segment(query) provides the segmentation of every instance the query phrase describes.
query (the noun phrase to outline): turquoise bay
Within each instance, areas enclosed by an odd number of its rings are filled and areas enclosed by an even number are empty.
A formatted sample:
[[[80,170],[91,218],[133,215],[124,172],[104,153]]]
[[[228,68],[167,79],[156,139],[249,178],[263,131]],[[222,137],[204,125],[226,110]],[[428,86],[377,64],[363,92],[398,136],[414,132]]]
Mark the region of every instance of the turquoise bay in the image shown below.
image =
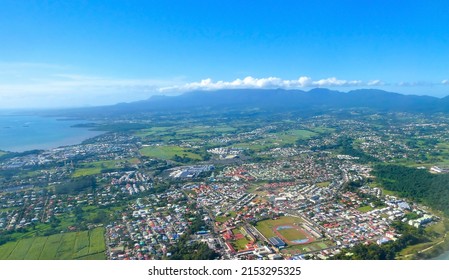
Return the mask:
[[[71,127],[76,124],[85,123],[85,121],[77,120],[63,120],[54,118],[31,115],[0,115],[0,150],[15,152],[21,152],[36,149],[49,149],[62,146],[78,144],[87,139],[101,134],[103,132],[93,131],[86,128]]]

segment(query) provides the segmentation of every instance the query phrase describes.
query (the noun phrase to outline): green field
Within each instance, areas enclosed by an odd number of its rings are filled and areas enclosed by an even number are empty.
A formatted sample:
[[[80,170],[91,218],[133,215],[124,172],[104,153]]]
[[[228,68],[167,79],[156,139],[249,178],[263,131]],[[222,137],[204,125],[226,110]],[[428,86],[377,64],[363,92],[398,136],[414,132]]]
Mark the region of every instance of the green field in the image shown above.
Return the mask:
[[[283,237],[289,241],[305,239],[308,238],[305,234],[297,229],[293,228],[289,228],[291,229],[286,229],[278,230],[278,231]]]
[[[335,132],[336,129],[332,128],[325,127],[321,126],[317,126],[319,127],[315,127],[311,129],[311,131],[322,134],[326,133],[330,133]]]
[[[307,130],[303,130],[298,129],[294,130],[289,130],[284,132],[280,132],[275,134],[278,138],[280,140],[284,143],[287,144],[293,144],[298,140],[305,140],[317,135],[317,133]]]
[[[294,129],[296,130],[289,130],[281,132],[274,133],[268,134],[268,137],[261,139],[253,141],[237,143],[231,146],[237,148],[249,149],[258,152],[267,150],[279,146],[279,145],[294,144],[299,140],[303,140],[308,139],[314,136],[318,135],[318,133],[312,131],[306,130]]]
[[[224,133],[228,133],[235,132],[236,128],[225,125],[211,126],[186,126],[179,127],[175,126],[169,127],[154,127],[146,129],[143,129],[133,134],[142,138],[146,138],[146,140],[160,141],[179,140],[191,140],[197,137],[207,137],[215,135],[220,135]]]
[[[271,139],[267,140],[257,140],[257,141],[238,143],[231,146],[234,148],[236,148],[249,149],[254,151],[257,152],[263,151],[268,149],[274,147],[273,140]]]
[[[139,130],[138,132],[134,133],[134,135],[140,137],[159,136],[169,132],[174,128],[172,127],[151,127],[153,128]]]
[[[216,223],[217,222],[223,223],[227,221],[232,217],[220,216],[216,216],[215,219]]]
[[[194,126],[192,127],[184,128],[177,130],[176,129],[176,133],[182,135],[186,135],[209,136],[214,134],[229,133],[236,131],[236,129],[232,127],[228,126]]]
[[[321,182],[316,184],[316,186],[321,187],[328,187],[330,183],[329,181],[324,181],[326,182]]]
[[[236,251],[246,250],[246,246],[249,242],[250,241],[246,238],[242,238],[231,242],[232,246],[236,249]]]
[[[81,164],[81,167],[77,168],[76,169],[72,176],[75,177],[85,176],[92,175],[100,174],[103,169],[108,169],[121,168],[127,165],[139,163],[139,161],[136,157],[131,159],[125,160],[111,160],[97,161],[89,163],[85,163]]]
[[[28,238],[14,242],[10,242],[0,246],[0,260],[59,260],[82,259],[105,259],[104,250],[105,252],[104,228],[97,228],[89,231],[73,232],[53,235],[49,236]]]
[[[273,228],[280,225],[294,224],[294,223],[298,224],[302,222],[300,218],[288,216],[283,216],[278,219],[274,220],[270,219],[261,221],[256,224],[256,228],[267,238],[278,236],[273,232]]]
[[[145,147],[140,150],[140,153],[144,156],[161,159],[168,160],[172,159],[177,155],[181,157],[185,157],[189,158],[193,160],[200,160],[202,159],[200,155],[187,151],[188,149],[182,147],[176,146],[148,146],[150,147]]]
[[[246,245],[251,241],[246,237],[244,237],[239,239],[231,241],[232,246],[238,251],[245,250],[246,250]],[[243,233],[240,229],[236,228],[231,231],[236,235],[237,234],[243,234]]]
[[[365,206],[364,206],[357,208],[357,210],[363,213],[365,213],[370,211],[374,209],[375,208],[370,207],[372,206],[367,205]]]

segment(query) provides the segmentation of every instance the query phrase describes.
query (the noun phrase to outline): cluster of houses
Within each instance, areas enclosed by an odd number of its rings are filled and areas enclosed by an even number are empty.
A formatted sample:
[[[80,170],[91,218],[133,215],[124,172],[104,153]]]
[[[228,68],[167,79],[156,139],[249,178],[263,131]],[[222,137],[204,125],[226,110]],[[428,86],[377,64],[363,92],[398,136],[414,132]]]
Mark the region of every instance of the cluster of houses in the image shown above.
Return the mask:
[[[123,214],[120,220],[106,226],[106,236],[108,248],[109,259],[135,259],[139,260],[152,259],[162,259],[170,254],[169,249],[170,245],[175,243],[187,230],[191,221],[187,218],[189,213],[193,213],[195,209],[189,209],[185,204],[181,205],[173,202],[184,196],[181,191],[172,191],[165,194],[153,195],[148,198],[148,203],[144,203],[140,199],[133,204],[132,211]],[[166,206],[157,206],[165,203]]]
[[[110,182],[111,186],[115,186],[119,188],[123,193],[127,193],[130,195],[138,194],[138,193],[147,191],[153,187],[152,181],[148,176],[141,172],[137,171],[129,171],[125,172],[113,172],[102,174],[103,178],[112,180]]]
[[[0,234],[2,230],[12,230],[29,227],[39,222],[46,217],[45,214],[46,196],[44,196],[42,191],[29,190],[19,193],[0,193]]]

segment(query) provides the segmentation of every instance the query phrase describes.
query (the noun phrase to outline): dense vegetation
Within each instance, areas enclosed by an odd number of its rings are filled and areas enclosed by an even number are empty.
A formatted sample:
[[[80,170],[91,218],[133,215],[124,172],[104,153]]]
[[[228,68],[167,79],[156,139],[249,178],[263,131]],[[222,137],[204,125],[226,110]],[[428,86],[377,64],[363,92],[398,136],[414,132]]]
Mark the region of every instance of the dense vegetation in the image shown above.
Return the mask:
[[[401,166],[391,165],[376,165],[372,174],[377,177],[378,182],[386,189],[396,192],[400,196],[424,203],[431,207],[442,211],[449,216],[449,174],[432,174],[425,170]]]
[[[202,242],[190,240],[189,236],[195,233],[195,232],[208,229],[208,226],[202,218],[199,212],[197,215],[193,216],[189,219],[191,222],[189,229],[186,235],[183,235],[177,243],[170,247],[169,251],[171,254],[167,259],[174,260],[210,260],[218,258],[220,255],[213,250],[209,248],[207,244]],[[192,204],[189,206],[194,207],[194,205]]]
[[[170,260],[211,260],[215,259],[220,256],[214,250],[210,249],[206,243],[195,241],[191,241],[187,238],[183,237],[180,241],[178,241],[175,245],[171,247],[170,252],[171,250],[171,254],[169,257]]]
[[[58,194],[75,194],[82,191],[95,189],[96,185],[96,181],[95,177],[91,176],[85,176],[81,177],[75,178],[67,182],[61,184],[55,187],[55,193]]]
[[[363,163],[377,162],[380,161],[376,158],[370,155],[363,152],[362,150],[354,148],[353,139],[352,139],[348,137],[342,137],[338,140],[337,144],[340,148],[342,154],[349,155],[353,157],[357,157],[358,158],[358,162]]]

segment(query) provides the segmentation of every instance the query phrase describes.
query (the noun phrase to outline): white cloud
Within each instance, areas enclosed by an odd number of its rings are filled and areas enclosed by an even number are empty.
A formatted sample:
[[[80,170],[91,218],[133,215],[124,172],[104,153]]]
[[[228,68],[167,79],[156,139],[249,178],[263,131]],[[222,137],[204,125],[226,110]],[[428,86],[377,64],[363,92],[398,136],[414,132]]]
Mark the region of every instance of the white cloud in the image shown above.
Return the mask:
[[[162,92],[169,92],[176,91],[178,92],[196,90],[217,90],[222,89],[255,88],[272,88],[295,89],[313,87],[336,87],[371,86],[383,85],[380,80],[376,80],[368,82],[364,82],[359,80],[342,80],[332,77],[324,79],[316,80],[306,76],[302,76],[295,80],[285,80],[277,77],[259,78],[249,76],[243,79],[236,79],[232,81],[222,81],[222,80],[215,82],[210,78],[202,80],[199,82],[193,82],[175,86],[163,87],[159,89]]]
[[[402,87],[428,87],[440,85],[440,83],[425,81],[416,81],[414,82],[400,82],[396,85],[398,85]]]
[[[449,85],[449,80],[446,79],[441,82],[443,85]]]
[[[379,80],[373,80],[371,81],[370,81],[366,84],[369,86],[381,86],[385,85],[385,83]]]

